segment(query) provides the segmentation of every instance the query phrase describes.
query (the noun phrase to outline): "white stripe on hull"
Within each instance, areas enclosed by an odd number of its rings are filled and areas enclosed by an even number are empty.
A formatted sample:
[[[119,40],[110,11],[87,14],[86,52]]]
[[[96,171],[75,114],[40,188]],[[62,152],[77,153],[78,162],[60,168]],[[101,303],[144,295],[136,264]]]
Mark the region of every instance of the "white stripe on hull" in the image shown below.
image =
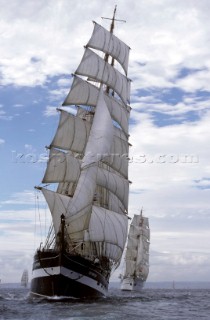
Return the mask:
[[[75,272],[64,267],[51,267],[49,268],[42,268],[33,270],[32,276],[32,280],[34,278],[38,278],[47,277],[55,275],[62,275],[70,279],[75,281],[92,288],[100,292],[104,295],[106,295],[107,291],[102,284],[96,284],[99,283],[95,280],[89,277],[79,273]]]
[[[122,280],[121,286],[121,290],[130,291],[134,290],[133,289],[134,283],[134,279],[130,278],[126,278]]]
[[[58,267],[42,268],[33,270],[32,274],[32,278],[38,278],[45,277],[49,276],[58,275],[60,274],[61,268],[59,265]]]
[[[128,291],[141,291],[142,287],[143,288],[144,283],[145,282],[139,279],[128,278],[124,278],[122,281],[121,286],[121,290]]]

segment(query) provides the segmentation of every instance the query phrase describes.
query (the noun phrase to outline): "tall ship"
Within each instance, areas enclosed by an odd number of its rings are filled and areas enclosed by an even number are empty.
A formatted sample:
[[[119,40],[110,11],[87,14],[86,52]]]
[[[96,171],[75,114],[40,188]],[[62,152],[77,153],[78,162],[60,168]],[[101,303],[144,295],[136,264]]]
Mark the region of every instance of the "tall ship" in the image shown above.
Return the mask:
[[[26,288],[28,285],[29,278],[28,274],[28,270],[25,269],[22,274],[21,279],[21,286],[22,286]]]
[[[32,270],[31,291],[31,296],[42,297],[97,297],[106,295],[108,288],[110,276],[115,269],[119,266],[127,238],[128,220],[128,196],[129,192],[128,167],[129,138],[128,128],[130,109],[130,80],[127,76],[128,60],[130,48],[113,33],[115,21],[116,6],[109,31],[102,26],[95,22],[92,34],[84,50],[84,54],[79,65],[74,74],[70,90],[62,105],[58,110],[60,114],[57,130],[49,146],[49,158],[44,176],[41,184],[36,188],[42,192],[50,210],[52,218],[52,223],[45,244],[40,246],[35,253]]]
[[[149,273],[149,254],[150,236],[149,221],[147,217],[144,217],[141,209],[141,213],[138,215],[134,215],[129,230],[128,238],[125,256],[125,268],[124,273],[121,277],[121,290],[133,291],[138,291],[142,289],[147,278]]]

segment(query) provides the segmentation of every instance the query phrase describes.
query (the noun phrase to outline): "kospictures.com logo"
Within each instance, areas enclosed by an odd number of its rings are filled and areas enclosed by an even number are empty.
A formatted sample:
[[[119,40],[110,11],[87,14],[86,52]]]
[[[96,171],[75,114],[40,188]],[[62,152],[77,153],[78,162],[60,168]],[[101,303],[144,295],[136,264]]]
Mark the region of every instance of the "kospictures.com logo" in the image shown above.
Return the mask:
[[[174,154],[170,153],[172,154],[157,154],[153,155],[143,154],[136,156],[130,157],[130,158],[129,162],[134,163],[139,163],[156,164],[160,164],[169,163],[173,164],[178,163],[185,163],[183,164],[190,163],[199,163],[199,159],[198,155],[192,154]]]
[[[93,161],[94,162],[98,161],[103,160],[108,163],[112,163],[120,158],[124,161],[128,161],[129,163],[142,164],[177,164],[175,163],[192,164],[199,163],[199,156],[195,154],[177,154],[173,153],[167,154],[159,153],[161,154],[156,154],[152,155],[146,154],[131,155],[125,154],[121,155],[117,154],[92,155]],[[62,152],[50,153],[50,157],[47,153],[39,153],[41,154],[33,153],[23,153],[15,151],[12,151],[12,163],[39,163],[48,162],[49,160],[59,164],[65,162],[67,156],[72,156],[67,153]],[[78,161],[82,161],[83,156],[78,157]],[[85,156],[88,156],[91,160],[91,154]]]

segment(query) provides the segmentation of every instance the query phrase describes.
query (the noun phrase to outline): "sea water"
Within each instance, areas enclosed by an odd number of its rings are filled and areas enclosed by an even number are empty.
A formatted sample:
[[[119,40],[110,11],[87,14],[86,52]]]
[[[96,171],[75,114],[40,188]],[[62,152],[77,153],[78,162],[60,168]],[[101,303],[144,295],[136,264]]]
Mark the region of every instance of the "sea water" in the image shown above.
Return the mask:
[[[104,319],[111,320],[132,320],[136,319],[145,320],[197,320],[210,319],[210,289],[192,289],[187,288],[171,289],[147,288],[143,289],[141,293],[122,292],[119,288],[110,288],[109,292],[107,297],[94,300],[69,299],[60,301],[41,299],[31,299],[29,296],[29,289],[14,287],[7,287],[7,288],[0,286],[0,320],[5,320],[9,319],[14,320],[65,320],[75,319],[80,320],[100,320]]]

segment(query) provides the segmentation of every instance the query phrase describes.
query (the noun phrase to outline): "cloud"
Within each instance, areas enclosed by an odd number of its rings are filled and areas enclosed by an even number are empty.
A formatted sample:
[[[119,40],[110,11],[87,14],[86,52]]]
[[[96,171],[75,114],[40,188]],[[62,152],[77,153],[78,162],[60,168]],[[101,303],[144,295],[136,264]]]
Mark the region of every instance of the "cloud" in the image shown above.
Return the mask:
[[[44,112],[43,111],[44,116],[48,117],[53,116],[57,116],[58,114],[57,107],[49,106],[47,106]]]
[[[0,145],[4,144],[5,142],[5,140],[4,139],[0,139]]]
[[[202,70],[197,72],[192,75],[189,75],[181,79],[178,79],[176,82],[176,86],[182,88],[182,90],[189,92],[193,92],[201,90],[202,91],[210,91],[210,86],[208,80],[210,76],[210,70],[208,69],[204,70]]]
[[[208,282],[210,279],[208,275],[208,262],[210,257],[209,253],[204,254],[200,253],[187,253],[189,252],[181,253],[176,253],[172,252],[171,254],[164,254],[160,255],[156,253],[154,258],[150,266],[150,271],[148,281],[154,281],[158,278],[158,281],[173,281],[174,279],[177,281],[189,281],[191,282],[197,279],[201,281]],[[191,276],[196,274],[196,278]],[[189,270],[189,264],[190,266],[190,273]],[[162,271],[164,267],[164,272]]]
[[[17,108],[21,108],[25,106],[22,104],[14,104],[13,108],[14,107]]]
[[[196,188],[203,189],[210,189],[210,178],[203,178],[199,180],[195,180],[195,184]]]
[[[69,88],[70,86],[70,79],[66,78],[60,78],[57,83],[59,85],[57,86],[65,87]]]
[[[50,1],[46,1],[44,5],[39,1],[30,6],[24,4],[20,10],[19,1],[15,1],[12,6],[6,3],[2,8],[1,31],[1,45],[2,49],[1,60],[1,69],[2,85],[13,84],[24,86],[31,86],[42,85],[46,82],[48,75],[55,75],[68,72],[71,70],[69,63],[76,60],[78,46],[79,42],[75,39],[75,41],[67,41],[70,29],[72,34],[77,34],[77,30],[81,28],[81,38],[84,39],[83,34],[87,23],[90,29],[92,26],[89,19],[82,25],[75,23],[77,5],[75,5],[73,11],[70,2],[62,1],[62,6],[58,3],[52,5]],[[10,22],[12,18],[13,24],[12,29]],[[68,52],[73,52],[74,54],[70,56]],[[85,6],[80,9],[83,11]],[[30,11],[33,7],[33,13]],[[47,15],[48,19],[44,19]],[[89,12],[92,10],[89,7]],[[82,53],[82,46],[80,50]]]
[[[10,198],[7,200],[2,201],[1,200],[0,205],[29,205],[34,206],[36,201],[37,196],[37,192],[32,190],[24,190],[23,192],[19,192],[12,194]],[[39,198],[40,204],[43,204],[44,199],[41,193],[39,193]]]
[[[209,88],[208,81],[208,70],[210,61],[206,44],[208,40],[208,32],[210,24],[202,3],[191,1],[191,6],[187,6],[183,1],[172,1],[169,6],[164,0],[157,3],[148,0],[146,4],[133,2],[131,7],[135,7],[135,12],[141,12],[141,20],[138,15],[130,15],[130,3],[121,3],[118,7],[117,15],[127,19],[127,25],[116,25],[116,32],[131,46],[131,65],[129,70],[130,76],[134,81],[132,90],[139,88],[163,87],[168,88],[176,86],[192,91],[192,84],[186,79],[181,79],[174,84],[174,80],[182,68],[206,68],[196,75],[203,81],[202,88]],[[2,8],[1,30],[2,66],[2,83],[31,86],[44,84],[49,76],[73,72],[79,62],[78,57],[82,57],[83,49],[81,43],[86,44],[92,31],[92,25],[90,21],[94,18],[108,27],[106,20],[101,21],[98,2],[93,1],[89,7],[79,2],[73,9],[68,1],[53,4],[46,0],[44,5],[39,2],[30,6],[26,3],[20,8],[16,0],[13,5],[5,4]],[[107,1],[104,11],[104,16],[110,16],[113,10],[113,5],[111,1]],[[82,19],[82,23],[78,23],[77,10],[80,10],[80,18],[84,12],[87,19]],[[198,81],[194,81],[193,87],[198,89],[202,86]],[[30,13],[32,6],[36,15]],[[9,24],[12,18],[13,25]],[[42,17],[48,16],[47,20]],[[18,15],[13,13],[18,11]],[[202,27],[205,22],[205,28]]]
[[[13,117],[11,116],[7,116],[5,111],[1,109],[0,109],[0,120],[12,120]],[[2,106],[0,106],[0,108],[2,108]]]
[[[39,246],[41,241],[45,241],[48,230],[51,220],[49,211],[41,208],[38,210],[33,209],[27,210],[0,210],[0,247],[1,255],[0,259],[1,267],[1,278],[3,283],[12,282],[19,282],[24,268],[29,270],[29,277],[31,277],[31,273],[34,253]],[[31,196],[30,193],[25,192],[25,196]],[[24,202],[28,205],[28,200]]]
[[[133,115],[132,116],[135,120],[135,124],[131,126],[130,130],[131,136],[130,140],[132,145],[130,153],[132,159],[141,154],[147,154],[153,156],[156,154],[175,155],[197,155],[198,159],[202,164],[197,163],[197,166],[191,166],[189,162],[185,164],[189,169],[192,168],[194,172],[196,169],[204,171],[208,169],[208,162],[209,152],[206,148],[210,135],[208,125],[210,118],[210,109],[195,121],[186,121],[176,124],[166,124],[160,127],[156,125],[154,117],[148,114],[139,112],[132,110]],[[169,158],[168,161],[164,162],[164,170],[170,167],[173,170],[177,169],[180,170],[180,166],[183,167],[184,163],[181,164],[178,160],[175,166],[172,160],[170,164]],[[155,163],[154,168],[159,169],[160,167],[160,163]],[[134,162],[131,167],[139,168],[139,166],[136,167]]]

